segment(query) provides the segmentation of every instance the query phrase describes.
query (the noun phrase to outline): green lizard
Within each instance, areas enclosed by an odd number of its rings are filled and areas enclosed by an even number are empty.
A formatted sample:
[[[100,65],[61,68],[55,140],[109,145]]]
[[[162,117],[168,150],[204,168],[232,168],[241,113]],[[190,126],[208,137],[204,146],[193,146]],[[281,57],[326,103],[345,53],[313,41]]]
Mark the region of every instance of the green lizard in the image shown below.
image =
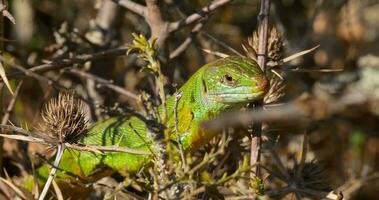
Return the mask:
[[[244,57],[228,57],[209,63],[201,68],[171,97],[167,101],[166,110],[167,115],[166,120],[162,122],[165,126],[165,133],[171,136],[172,139],[176,140],[174,107],[176,104],[179,139],[186,154],[192,152],[211,140],[217,133],[206,132],[200,128],[200,122],[210,119],[227,110],[240,108],[249,102],[263,98],[268,88],[268,81],[259,67],[256,62]],[[124,175],[136,172],[153,161],[152,154],[147,154],[144,155],[120,152],[109,152],[102,154],[98,154],[89,152],[72,150],[65,150],[61,163],[59,168],[88,180],[96,180],[116,171]],[[154,150],[152,147],[153,140],[149,137],[147,125],[144,121],[135,116],[120,116],[101,121],[94,124],[80,141],[80,143],[90,145],[112,146],[117,145],[131,149],[149,152]],[[55,180],[60,186],[61,190],[66,190],[65,187],[71,187],[79,182],[66,173],[58,172]],[[48,178],[50,167],[45,164],[36,171],[38,179],[42,183]],[[163,109],[161,105],[158,113],[162,117],[163,113]],[[179,99],[175,101],[175,94],[182,94]],[[110,170],[99,170],[105,167]]]

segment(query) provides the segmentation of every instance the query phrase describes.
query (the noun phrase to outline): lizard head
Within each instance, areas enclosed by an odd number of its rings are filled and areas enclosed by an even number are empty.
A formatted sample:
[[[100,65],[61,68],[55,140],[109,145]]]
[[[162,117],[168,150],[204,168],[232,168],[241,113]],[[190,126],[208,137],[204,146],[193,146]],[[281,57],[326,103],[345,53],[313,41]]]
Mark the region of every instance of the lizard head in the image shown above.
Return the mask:
[[[202,89],[209,100],[223,104],[229,105],[238,104],[242,104],[262,99],[266,93],[269,85],[267,79],[256,62],[247,58],[239,57],[229,57],[220,59],[208,64],[203,73],[202,80]]]
[[[247,103],[262,99],[265,95],[268,89],[268,83],[267,79],[256,62],[247,58],[241,57],[226,57],[209,63],[198,70],[184,86],[179,90],[183,93],[182,101],[179,101],[178,109],[181,109],[179,115],[179,126],[180,132],[184,133],[180,139],[184,149],[189,150],[196,149],[206,143],[219,132],[205,131],[198,127],[198,123],[209,119],[227,110],[239,108]],[[173,97],[170,102],[174,102]],[[185,102],[183,99],[189,100]],[[174,123],[173,119],[170,123]]]

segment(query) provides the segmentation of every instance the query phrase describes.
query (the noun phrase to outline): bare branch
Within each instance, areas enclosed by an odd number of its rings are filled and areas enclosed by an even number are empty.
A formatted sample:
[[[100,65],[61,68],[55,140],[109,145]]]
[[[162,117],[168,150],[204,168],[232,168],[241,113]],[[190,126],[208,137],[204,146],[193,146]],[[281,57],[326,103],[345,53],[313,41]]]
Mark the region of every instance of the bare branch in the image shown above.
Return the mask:
[[[125,55],[128,49],[127,47],[120,47],[118,48],[112,49],[95,53],[93,54],[89,54],[79,55],[72,58],[68,58],[53,62],[45,64],[35,66],[28,69],[31,72],[37,73],[41,73],[46,71],[60,69],[67,67],[74,64],[82,64],[89,61],[92,61],[105,58],[112,56],[118,56]],[[26,75],[25,72],[17,72],[15,73],[11,73],[7,75],[8,79],[10,80],[16,78],[22,77]]]
[[[130,0],[111,0],[114,2],[137,14],[144,17],[146,14],[146,7],[134,2]]]
[[[168,28],[169,32],[174,32],[185,26],[192,24],[208,16],[215,10],[227,4],[232,2],[234,0],[216,0],[209,4],[208,6],[204,7],[198,12],[190,15],[184,19],[174,22],[172,22],[170,23]]]
[[[21,81],[17,86],[17,87],[13,96],[10,102],[9,103],[7,108],[2,118],[1,123],[3,125],[5,125],[7,122],[9,118],[10,114],[13,109],[20,90],[23,83],[23,81]]]
[[[24,141],[37,143],[42,144],[48,145],[46,144],[48,143],[46,143],[41,139],[30,136],[25,135],[9,134],[0,134],[0,137],[11,139]],[[3,127],[4,129],[4,125],[0,125],[2,129]]]
[[[80,76],[84,78],[93,80],[98,83],[118,93],[134,100],[139,100],[138,95],[126,90],[123,88],[114,84],[110,81],[107,80],[83,71],[81,71],[77,69],[68,69],[67,72]]]
[[[22,199],[27,199],[24,194],[20,189],[20,188],[15,185],[12,181],[5,179],[2,177],[0,177],[0,181],[4,182],[4,183],[14,191],[16,195]]]
[[[8,106],[4,114],[3,115],[1,122],[2,125],[6,125],[8,121],[10,114],[13,109],[20,90],[23,83],[23,81],[21,81],[18,85],[12,98],[8,105]],[[3,138],[0,138],[0,169],[2,168],[3,160],[3,145],[4,141]]]
[[[199,31],[203,28],[204,24],[205,23],[197,23],[194,28],[191,30],[190,35],[186,38],[184,42],[172,52],[171,53],[169,57],[171,58],[169,59],[173,59],[175,58],[185,51],[194,40]]]
[[[204,31],[204,35],[209,38],[217,44],[233,53],[238,56],[243,57],[245,56],[243,55],[236,50],[234,49],[224,42],[205,32]]]
[[[108,44],[110,43],[113,38],[114,34],[113,33],[115,26],[120,19],[121,7],[112,1],[103,1],[101,7],[98,11],[95,19],[90,21],[89,26],[89,30],[84,34],[85,38],[93,44],[99,45],[99,46],[103,47]]]
[[[35,73],[29,69],[24,68],[24,67],[17,64],[13,62],[12,62],[0,55],[0,61],[1,61],[20,71],[26,75],[27,76],[29,76],[41,81],[48,83],[50,86],[53,82],[49,79],[47,78],[36,73]]]
[[[0,12],[3,16],[7,18],[14,24],[16,24],[15,18],[13,16],[7,9],[8,9],[8,2],[6,0],[2,0],[1,2],[0,0]]]
[[[167,28],[169,24],[163,17],[161,8],[158,0],[145,0],[147,9],[147,12],[145,18],[149,25],[151,30],[151,38],[149,39],[157,39],[157,43],[159,48],[163,48],[167,38],[169,37],[169,33],[170,33]]]

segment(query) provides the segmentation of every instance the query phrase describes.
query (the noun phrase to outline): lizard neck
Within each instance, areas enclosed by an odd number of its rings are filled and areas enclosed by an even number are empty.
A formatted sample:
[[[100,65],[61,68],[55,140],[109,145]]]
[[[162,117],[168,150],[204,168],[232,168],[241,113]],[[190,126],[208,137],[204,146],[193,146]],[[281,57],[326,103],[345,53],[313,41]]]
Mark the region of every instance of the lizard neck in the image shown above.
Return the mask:
[[[229,105],[221,104],[207,97],[207,88],[203,80],[202,81],[201,71],[199,71],[184,85],[172,96],[167,101],[167,121],[164,123],[171,138],[176,140],[176,135],[179,134],[180,140],[185,151],[192,151],[206,143],[218,133],[204,132],[200,127],[200,123],[203,121],[208,120],[216,116],[230,107]],[[175,98],[176,94],[180,94],[180,98]],[[175,127],[176,121],[177,123],[178,134]],[[175,113],[177,113],[177,116],[175,120]]]

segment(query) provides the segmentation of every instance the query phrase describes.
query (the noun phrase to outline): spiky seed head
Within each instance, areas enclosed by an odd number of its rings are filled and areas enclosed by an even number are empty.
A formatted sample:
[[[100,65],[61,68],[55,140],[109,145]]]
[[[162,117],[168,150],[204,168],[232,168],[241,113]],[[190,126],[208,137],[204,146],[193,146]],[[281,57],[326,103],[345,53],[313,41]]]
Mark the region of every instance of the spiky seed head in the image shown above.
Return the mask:
[[[277,62],[283,59],[284,53],[284,44],[282,34],[277,30],[275,26],[270,29],[268,33],[267,50],[267,62]],[[283,92],[284,88],[284,83],[282,78],[280,74],[273,69],[271,69],[271,73],[265,74],[270,80],[270,88],[269,92],[265,95],[264,102],[267,104],[273,103],[279,100],[284,94]],[[248,44],[242,45],[248,57],[254,60],[257,60],[258,44],[259,40],[259,36],[258,32],[254,31],[252,37],[248,37]]]
[[[313,197],[311,195],[305,192],[303,192],[305,188],[306,189],[311,189],[315,191],[327,191],[331,189],[329,182],[330,181],[322,166],[315,160],[310,161],[312,162],[306,162],[303,167],[300,173],[300,177],[296,177],[296,174],[300,167],[299,164],[296,165],[291,169],[289,171],[290,176],[292,177],[289,184],[296,185],[296,186],[299,190],[296,191],[303,196],[309,197]]]
[[[269,90],[265,96],[264,99],[264,103],[267,104],[271,104],[276,102],[280,100],[279,99],[285,95],[284,91],[285,87],[283,80],[280,79],[275,77],[276,76],[271,76],[270,79],[270,86]]]
[[[268,44],[267,48],[268,50],[268,56],[269,60],[276,61],[278,61],[282,59],[283,58],[284,44],[282,38],[282,34],[274,27],[273,26],[269,33]]]
[[[326,191],[330,189],[329,180],[329,179],[323,167],[318,163],[314,160],[313,161],[306,163],[305,164],[301,174],[302,184],[304,187],[319,191]]]
[[[282,35],[275,27],[272,27],[268,34],[267,51],[267,60],[270,61],[278,61],[282,59],[283,58],[284,50],[284,45]],[[252,54],[253,58],[251,58],[256,60],[256,56],[258,51],[258,47],[259,35],[256,31],[254,31],[253,36],[248,39],[248,50],[246,53],[251,57]]]
[[[38,128],[40,133],[41,138],[50,143],[66,143],[64,142],[72,143],[76,142],[86,131],[88,124],[88,120],[84,106],[83,102],[72,95],[67,93],[59,93],[58,98],[53,98],[46,104],[42,114],[42,120]]]
[[[250,47],[250,51],[253,51],[252,55],[255,56],[254,60],[257,60],[258,46],[258,42],[259,38],[258,33],[257,31],[254,31],[252,37],[249,37],[248,40],[248,46]]]

